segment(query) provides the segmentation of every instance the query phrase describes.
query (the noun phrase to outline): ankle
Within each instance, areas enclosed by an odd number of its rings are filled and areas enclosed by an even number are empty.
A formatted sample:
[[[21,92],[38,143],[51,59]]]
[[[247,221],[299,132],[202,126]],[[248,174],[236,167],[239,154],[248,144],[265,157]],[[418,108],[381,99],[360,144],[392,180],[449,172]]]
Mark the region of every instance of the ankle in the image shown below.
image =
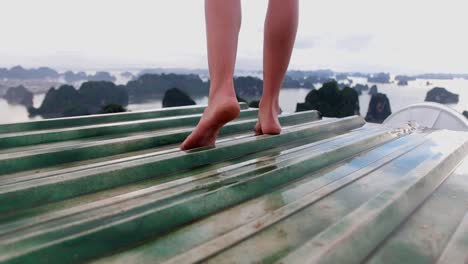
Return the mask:
[[[236,97],[235,91],[234,88],[234,83],[232,78],[227,78],[229,79],[217,80],[210,83],[209,94],[209,98],[221,96],[219,97]]]
[[[277,99],[275,100],[266,100],[262,98],[259,103],[259,109],[267,111],[276,113],[280,111],[279,103]]]
[[[208,106],[221,106],[225,104],[230,105],[230,106],[234,104],[239,104],[235,95],[236,94],[224,93],[218,93],[216,94],[210,95],[208,99]]]

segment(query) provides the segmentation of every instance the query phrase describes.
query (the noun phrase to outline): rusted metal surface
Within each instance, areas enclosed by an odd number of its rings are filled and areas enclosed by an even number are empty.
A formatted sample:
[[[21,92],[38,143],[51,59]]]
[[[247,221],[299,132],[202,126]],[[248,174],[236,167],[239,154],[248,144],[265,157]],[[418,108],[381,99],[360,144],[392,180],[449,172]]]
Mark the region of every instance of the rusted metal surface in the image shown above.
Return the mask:
[[[466,263],[468,256],[468,133],[438,130],[421,130],[410,127],[396,129],[367,124],[359,117],[320,120],[315,111],[281,116],[284,132],[276,136],[255,136],[252,129],[255,122],[255,110],[244,110],[242,118],[225,127],[215,148],[207,148],[184,152],[178,150],[178,145],[189,132],[202,108],[177,108],[176,119],[153,110],[147,115],[126,115],[124,120],[115,119],[79,118],[70,124],[50,121],[54,129],[36,128],[37,124],[8,125],[0,129],[5,132],[3,138],[11,137],[13,128],[21,131],[23,145],[3,145],[0,151],[0,263],[199,263]],[[98,131],[100,135],[83,134],[70,138],[67,131]],[[112,127],[113,123],[125,132],[107,133],[101,127]],[[139,123],[154,125],[138,128]],[[29,140],[29,135],[43,136]]]

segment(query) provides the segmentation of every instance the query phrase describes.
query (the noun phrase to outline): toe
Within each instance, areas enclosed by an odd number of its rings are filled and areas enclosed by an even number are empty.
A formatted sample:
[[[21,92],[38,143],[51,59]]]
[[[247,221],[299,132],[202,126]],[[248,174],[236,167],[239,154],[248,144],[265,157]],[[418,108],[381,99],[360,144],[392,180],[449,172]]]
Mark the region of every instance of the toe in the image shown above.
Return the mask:
[[[262,129],[260,123],[261,122],[257,122],[255,126],[254,130],[256,134],[257,135],[261,135],[262,133]]]
[[[180,150],[184,151],[189,149],[190,147],[189,148],[190,144],[190,138],[191,134],[180,146]]]

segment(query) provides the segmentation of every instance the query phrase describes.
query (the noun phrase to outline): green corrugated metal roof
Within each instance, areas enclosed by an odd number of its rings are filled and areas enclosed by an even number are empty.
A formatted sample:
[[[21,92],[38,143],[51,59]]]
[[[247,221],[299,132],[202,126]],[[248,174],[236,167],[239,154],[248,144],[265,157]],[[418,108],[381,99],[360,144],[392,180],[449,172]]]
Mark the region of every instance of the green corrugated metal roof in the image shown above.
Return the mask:
[[[408,126],[396,129],[365,123],[361,117],[321,120],[316,111],[282,115],[280,120],[284,127],[282,134],[273,136],[254,136],[253,129],[258,111],[243,106],[241,117],[223,128],[216,147],[183,152],[177,148],[198,120],[204,107],[187,107],[100,116],[66,118],[0,126],[0,263],[64,263],[83,262],[106,263],[259,263],[468,263],[468,133],[439,130],[426,130]]]

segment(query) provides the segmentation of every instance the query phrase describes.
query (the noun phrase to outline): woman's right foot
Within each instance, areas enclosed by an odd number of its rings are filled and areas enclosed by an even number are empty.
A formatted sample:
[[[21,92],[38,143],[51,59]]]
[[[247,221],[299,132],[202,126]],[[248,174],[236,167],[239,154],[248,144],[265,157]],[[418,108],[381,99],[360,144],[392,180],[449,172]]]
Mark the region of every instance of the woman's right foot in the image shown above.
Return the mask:
[[[189,136],[185,140],[180,147],[181,150],[187,150],[195,148],[214,145],[218,134],[220,130],[225,124],[239,116],[240,112],[240,107],[236,97],[228,96],[219,96],[210,98],[210,102],[208,106],[205,110],[197,126]]]

